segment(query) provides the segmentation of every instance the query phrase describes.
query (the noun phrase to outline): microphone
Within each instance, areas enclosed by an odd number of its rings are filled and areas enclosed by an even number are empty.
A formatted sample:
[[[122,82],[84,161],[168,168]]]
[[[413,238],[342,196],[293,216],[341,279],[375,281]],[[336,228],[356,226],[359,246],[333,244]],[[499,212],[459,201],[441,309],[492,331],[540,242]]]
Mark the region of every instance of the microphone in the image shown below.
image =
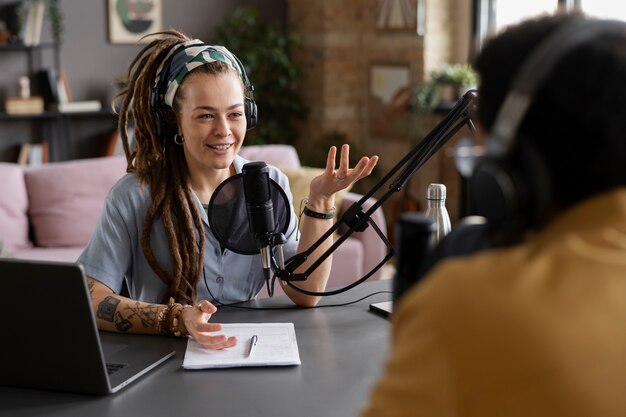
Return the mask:
[[[274,209],[271,194],[269,170],[265,162],[260,161],[245,163],[242,168],[244,195],[250,230],[254,236],[261,255],[262,266],[266,281],[270,280],[271,254],[271,245],[272,237],[275,232],[276,228],[274,220]]]
[[[252,255],[261,254],[263,271],[268,289],[268,295],[273,296],[273,281],[270,268],[276,265],[272,258],[272,248],[276,248],[278,265],[284,269],[283,245],[286,241],[285,235],[291,222],[291,204],[285,192],[277,182],[270,178],[270,168],[263,162],[250,162],[242,165],[242,172],[228,178],[217,187],[210,200],[207,212],[209,226],[221,246],[241,255]]]

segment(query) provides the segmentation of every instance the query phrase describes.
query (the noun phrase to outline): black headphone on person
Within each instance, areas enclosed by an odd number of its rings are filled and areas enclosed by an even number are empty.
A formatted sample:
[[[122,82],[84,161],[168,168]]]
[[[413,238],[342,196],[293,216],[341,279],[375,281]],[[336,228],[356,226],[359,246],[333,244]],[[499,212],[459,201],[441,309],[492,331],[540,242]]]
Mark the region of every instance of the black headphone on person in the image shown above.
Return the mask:
[[[205,47],[205,50],[217,50],[214,46],[199,42],[193,42],[186,43],[181,43],[173,46],[169,53],[161,67],[151,94],[150,103],[153,116],[155,132],[158,138],[163,138],[171,136],[178,132],[167,132],[166,123],[167,112],[171,112],[171,107],[165,103],[165,97],[168,86],[168,77],[171,73],[171,66],[173,62],[185,53],[186,49],[197,47]],[[254,100],[253,94],[254,88],[249,79],[242,63],[234,54],[222,47],[218,52],[224,55],[229,62],[223,60],[219,60],[234,68],[242,80],[244,87],[244,112],[248,130],[255,128],[258,122],[258,115],[257,106]],[[182,62],[186,63],[190,61],[193,56],[189,56]]]
[[[530,55],[522,64],[499,110],[487,141],[487,155],[477,164],[469,180],[469,186],[473,209],[473,213],[486,218],[490,237],[497,243],[510,243],[519,239],[524,231],[544,223],[547,219],[552,199],[552,189],[550,172],[542,157],[528,141],[520,140],[518,131],[539,89],[563,57],[576,48],[604,34],[626,34],[626,23],[619,21],[578,18],[557,29],[531,51]]]

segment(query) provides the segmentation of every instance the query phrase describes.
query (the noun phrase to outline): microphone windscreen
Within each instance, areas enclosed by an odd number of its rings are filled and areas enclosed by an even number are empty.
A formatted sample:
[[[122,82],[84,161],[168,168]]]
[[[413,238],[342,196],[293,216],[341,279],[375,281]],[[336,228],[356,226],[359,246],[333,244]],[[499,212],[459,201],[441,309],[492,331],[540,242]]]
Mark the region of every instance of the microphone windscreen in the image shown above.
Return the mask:
[[[266,236],[269,234],[276,233],[276,227],[273,215],[273,203],[271,199],[269,169],[263,161],[251,162],[244,164],[242,168],[244,191],[248,212],[248,218],[250,227],[255,236]]]
[[[255,162],[250,162],[245,164],[242,169],[245,195],[248,203],[255,204],[260,204],[264,203],[270,199],[270,185],[269,170],[266,164],[260,160]]]
[[[238,174],[227,179],[218,186],[212,196],[207,210],[209,225],[214,235],[222,246],[236,253],[247,255],[259,254],[256,239],[249,226],[248,215],[244,191],[243,174]],[[288,198],[284,190],[274,180],[270,179],[270,193],[273,206],[273,213],[276,231],[280,233],[286,233],[291,219],[291,210]]]

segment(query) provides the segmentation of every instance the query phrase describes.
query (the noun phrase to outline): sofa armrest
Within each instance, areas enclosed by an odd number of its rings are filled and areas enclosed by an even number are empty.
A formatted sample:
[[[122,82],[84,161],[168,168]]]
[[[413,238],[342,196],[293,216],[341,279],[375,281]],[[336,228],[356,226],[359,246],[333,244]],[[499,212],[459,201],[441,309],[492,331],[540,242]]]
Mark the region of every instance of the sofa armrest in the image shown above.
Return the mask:
[[[383,260],[388,251],[386,245],[370,224],[363,232],[356,232],[352,233],[351,238],[355,238],[361,241],[364,249],[364,264],[363,269],[364,273],[368,273],[379,263]],[[345,192],[337,213],[341,216],[348,208],[361,199],[364,195],[350,192]],[[380,206],[372,213],[371,218],[376,224],[383,234],[387,236],[386,222],[382,208]],[[369,198],[363,205],[362,210],[366,211],[375,204],[377,200],[373,198]],[[380,279],[382,272],[382,268],[370,277],[370,280]],[[347,226],[343,225],[339,230],[340,233],[347,231]]]

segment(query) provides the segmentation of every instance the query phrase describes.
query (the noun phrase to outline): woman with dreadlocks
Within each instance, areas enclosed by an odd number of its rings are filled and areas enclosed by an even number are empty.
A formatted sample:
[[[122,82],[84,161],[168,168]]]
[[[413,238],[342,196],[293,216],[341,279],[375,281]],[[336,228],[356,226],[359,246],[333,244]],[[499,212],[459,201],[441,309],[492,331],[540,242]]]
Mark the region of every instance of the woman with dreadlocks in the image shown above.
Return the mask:
[[[79,260],[86,273],[96,319],[100,329],[120,332],[157,333],[178,336],[190,335],[205,347],[219,349],[236,345],[236,338],[212,334],[222,328],[219,324],[208,322],[218,303],[244,301],[254,298],[265,282],[259,257],[240,255],[222,247],[210,229],[206,209],[215,190],[222,182],[239,173],[247,161],[238,155],[246,130],[256,125],[256,107],[252,95],[252,87],[239,60],[224,47],[207,45],[174,30],[163,32],[142,49],[128,69],[129,87],[118,94],[121,101],[119,123],[129,172],[111,189],[94,235]],[[300,227],[300,237],[296,241],[297,221],[293,209],[285,237],[284,253],[287,258],[311,246],[331,225],[335,193],[370,174],[379,158],[363,157],[351,170],[348,161],[348,146],[343,145],[336,170],[336,147],[330,148],[324,173],[312,181]],[[332,262],[329,258],[299,286],[310,291],[324,291]],[[320,299],[284,287],[286,294],[299,306],[314,306]],[[269,176],[283,189],[289,189],[285,174],[269,165]],[[129,147],[127,129],[129,117],[134,123],[134,145]],[[329,237],[313,254],[312,261],[333,243]],[[311,260],[300,267],[303,271]]]

